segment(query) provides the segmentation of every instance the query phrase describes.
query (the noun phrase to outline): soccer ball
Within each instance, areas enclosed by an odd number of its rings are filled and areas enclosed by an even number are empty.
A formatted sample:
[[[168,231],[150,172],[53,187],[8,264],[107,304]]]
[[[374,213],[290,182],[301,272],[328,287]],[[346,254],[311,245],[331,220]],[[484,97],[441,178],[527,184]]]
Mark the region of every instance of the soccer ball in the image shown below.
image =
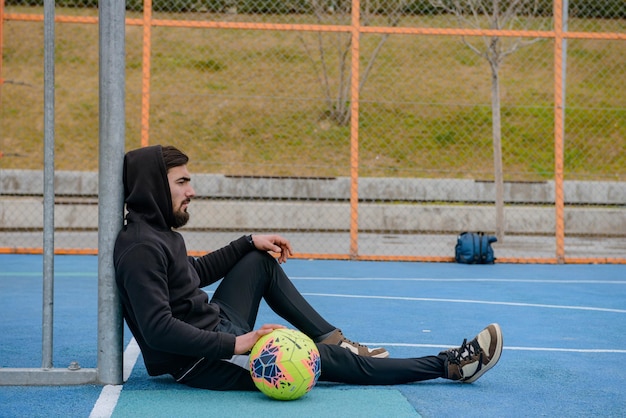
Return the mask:
[[[271,398],[281,400],[294,400],[300,398],[311,390],[316,383],[321,372],[321,362],[319,352],[313,341],[307,336],[299,331],[291,329],[277,329],[260,338],[252,349],[249,358],[249,369],[253,380],[257,388],[263,393]]]

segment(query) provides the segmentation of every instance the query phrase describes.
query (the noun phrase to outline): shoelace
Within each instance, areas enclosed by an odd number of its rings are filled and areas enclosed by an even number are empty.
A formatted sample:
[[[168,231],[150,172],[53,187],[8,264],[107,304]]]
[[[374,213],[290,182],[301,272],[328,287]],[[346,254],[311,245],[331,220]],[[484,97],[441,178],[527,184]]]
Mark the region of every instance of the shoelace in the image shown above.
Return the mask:
[[[368,347],[357,342],[352,341],[346,338],[341,331],[338,332],[340,333],[342,340],[342,342],[344,342],[357,347],[363,347],[367,348]]]
[[[482,350],[476,341],[467,342],[467,339],[466,338],[458,349],[453,349],[448,351],[449,362],[460,364],[461,360],[468,359],[475,355],[479,355],[482,357]],[[479,357],[480,363],[482,363],[482,358]]]

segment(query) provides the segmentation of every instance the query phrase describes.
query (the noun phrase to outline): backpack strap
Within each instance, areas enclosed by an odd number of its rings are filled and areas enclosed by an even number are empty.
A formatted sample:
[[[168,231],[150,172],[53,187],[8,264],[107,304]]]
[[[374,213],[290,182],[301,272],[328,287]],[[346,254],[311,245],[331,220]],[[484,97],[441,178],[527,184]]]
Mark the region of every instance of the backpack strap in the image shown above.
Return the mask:
[[[478,232],[479,240],[479,255],[480,263],[485,263],[487,258],[487,247],[488,243],[487,239],[484,234],[484,232]]]
[[[476,233],[478,234],[472,234],[473,240],[473,246],[472,253],[474,260],[475,263],[481,263],[482,254],[480,253],[482,252],[481,241],[480,233]]]

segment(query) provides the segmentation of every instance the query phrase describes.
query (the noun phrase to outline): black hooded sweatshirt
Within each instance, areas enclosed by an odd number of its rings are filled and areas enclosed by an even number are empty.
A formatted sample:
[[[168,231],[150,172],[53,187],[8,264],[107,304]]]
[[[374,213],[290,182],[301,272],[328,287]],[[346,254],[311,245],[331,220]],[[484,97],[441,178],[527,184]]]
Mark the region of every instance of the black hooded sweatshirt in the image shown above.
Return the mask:
[[[173,374],[198,358],[217,359],[229,359],[234,353],[235,335],[214,331],[220,320],[218,306],[209,302],[207,294],[201,288],[219,280],[246,254],[254,249],[245,236],[218,250],[197,258],[188,256],[182,235],[172,229],[173,213],[170,190],[161,146],[151,146],[128,152],[125,157],[123,179],[127,213],[125,225],[117,237],[114,253],[116,280],[122,302],[124,317],[142,352],[147,371],[150,375]]]

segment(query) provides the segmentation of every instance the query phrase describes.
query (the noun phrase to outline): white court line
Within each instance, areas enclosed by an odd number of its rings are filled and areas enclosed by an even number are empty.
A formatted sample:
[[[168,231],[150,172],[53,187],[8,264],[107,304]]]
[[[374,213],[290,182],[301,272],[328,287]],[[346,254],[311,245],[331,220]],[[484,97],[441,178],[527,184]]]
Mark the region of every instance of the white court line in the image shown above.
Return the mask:
[[[456,282],[491,282],[514,283],[553,284],[609,284],[626,285],[626,280],[603,280],[581,279],[511,279],[489,278],[443,278],[427,277],[423,278],[409,277],[396,278],[392,277],[354,277],[300,276],[290,276],[290,280],[316,280],[339,281],[415,281]],[[71,276],[86,277],[97,277],[97,273],[87,272],[69,272],[65,273],[61,272],[55,272],[55,276],[62,276],[67,277]],[[41,276],[42,272],[0,272],[0,276]]]
[[[587,349],[583,348],[579,349],[567,348],[537,347],[527,347],[505,346],[504,345],[503,350],[518,351],[530,351],[553,352],[563,352],[586,353],[603,353],[626,354],[626,350],[622,349]],[[431,348],[438,349],[447,349],[451,347],[455,347],[455,345],[423,344],[397,343],[379,342],[364,342],[362,343],[369,346],[404,347]]]
[[[100,395],[93,408],[89,416],[91,418],[110,418],[116,406],[123,387],[123,385],[107,385],[103,387]],[[130,376],[140,353],[139,347],[135,339],[133,337],[124,352],[123,367],[123,381],[126,382]]]
[[[456,299],[434,298],[402,297],[394,296],[377,296],[359,295],[337,294],[315,293],[305,293],[301,293],[306,296],[317,296],[326,297],[349,298],[376,299],[413,301],[434,302],[457,303],[479,304],[512,306],[525,307],[532,307],[558,309],[592,311],[619,313],[626,313],[626,310],[622,309],[592,307],[580,306],[558,305],[510,302],[487,301]]]
[[[451,299],[377,296],[313,293],[303,293],[303,295],[312,296],[375,299],[459,303],[467,303],[547,308],[609,312],[618,313],[626,313],[626,310],[578,306],[540,304]],[[626,281],[559,280],[494,279],[448,279],[426,278],[353,278],[309,277],[295,277],[291,279],[311,280],[398,281],[463,281],[545,283],[614,284],[626,284]],[[107,385],[103,389],[90,414],[90,418],[110,418],[119,400],[123,385]],[[537,347],[521,347],[505,346],[503,350],[518,351],[564,352],[585,353],[601,353],[626,354],[626,350],[612,349],[580,349]],[[138,358],[140,351],[134,337],[129,343],[124,353],[124,375],[123,380],[127,381]],[[374,343],[366,342],[365,345],[383,346],[414,347],[444,349],[455,346],[454,344],[448,345],[389,343]],[[213,293],[212,289],[206,293]]]
[[[124,385],[105,385],[88,418],[110,418],[116,406],[122,391]],[[519,351],[565,352],[584,353],[601,353],[626,354],[626,350],[612,349],[580,349],[537,347],[525,347],[505,346],[502,350]],[[128,380],[140,353],[140,350],[134,338],[132,338],[127,347],[124,353],[124,360],[123,379],[125,383]],[[408,347],[447,349],[456,345],[421,344],[365,342],[364,344],[372,346],[385,346]]]
[[[299,277],[289,277],[293,280],[313,280],[342,281],[395,281],[428,282],[432,281],[437,282],[490,282],[513,283],[551,284],[611,284],[626,285],[626,280],[605,280],[569,279],[565,280],[553,279],[517,279],[471,278],[413,278],[409,277],[403,278],[381,277],[356,277],[352,278],[340,277],[323,277],[303,276]]]

